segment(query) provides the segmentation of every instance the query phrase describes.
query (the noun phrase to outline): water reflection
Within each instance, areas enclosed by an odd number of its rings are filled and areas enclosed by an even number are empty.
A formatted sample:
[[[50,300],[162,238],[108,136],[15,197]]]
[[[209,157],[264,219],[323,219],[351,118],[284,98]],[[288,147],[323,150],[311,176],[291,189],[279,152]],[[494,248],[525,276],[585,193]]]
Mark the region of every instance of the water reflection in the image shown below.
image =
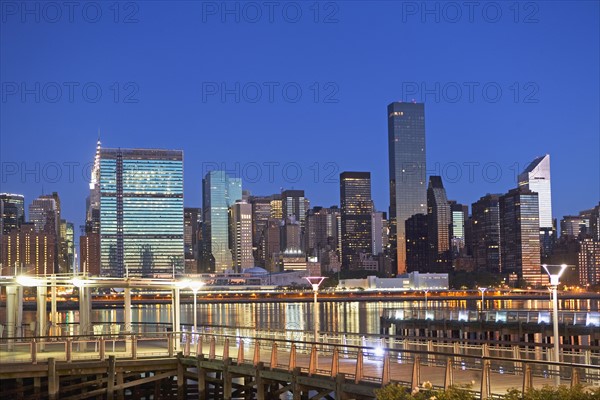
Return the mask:
[[[234,326],[242,329],[284,329],[292,331],[311,331],[314,323],[313,302],[267,303],[249,303],[198,303],[197,308],[197,320],[199,326],[214,325]],[[371,301],[365,302],[351,301],[341,302],[319,301],[320,332],[379,333],[380,317],[385,309],[424,309],[431,310],[445,308],[467,310],[478,310],[481,305],[480,299],[458,300],[442,300],[429,298],[427,304],[422,300],[396,301]],[[150,325],[160,323],[169,326],[172,320],[172,308],[171,304],[153,305],[134,305],[132,307],[132,323],[145,323]],[[549,310],[551,304],[549,299],[519,300],[505,300],[493,299],[485,300],[485,309]],[[122,324],[124,320],[124,309],[115,307],[108,309],[92,309],[91,319],[93,322],[114,323]],[[600,302],[596,299],[592,300],[578,300],[570,299],[561,301],[561,310],[585,311],[598,311]],[[193,303],[181,304],[181,322],[190,326],[193,322]],[[79,323],[78,310],[59,312],[58,323]],[[24,311],[22,323],[27,324],[35,320],[35,311]],[[5,309],[0,307],[0,323],[5,323]]]

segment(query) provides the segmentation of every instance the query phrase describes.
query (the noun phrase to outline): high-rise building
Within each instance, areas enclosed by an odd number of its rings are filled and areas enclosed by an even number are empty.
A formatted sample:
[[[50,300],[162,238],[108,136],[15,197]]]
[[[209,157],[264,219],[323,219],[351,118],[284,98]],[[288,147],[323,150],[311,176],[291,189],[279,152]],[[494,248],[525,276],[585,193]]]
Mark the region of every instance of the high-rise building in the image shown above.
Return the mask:
[[[548,154],[537,158],[530,163],[527,167],[518,177],[519,183],[519,187],[524,187],[534,192],[538,193],[539,209],[540,238],[542,255],[545,256],[550,255],[555,237],[555,228],[553,223],[552,212],[551,189],[550,164],[550,157]]]
[[[58,252],[59,259],[58,261],[60,273],[74,273],[75,264],[74,266],[75,259],[74,224],[63,219],[60,220],[60,238]]]
[[[79,244],[80,248],[80,272],[93,276],[100,276],[100,234],[95,232],[90,232],[85,235],[80,236],[80,240]]]
[[[399,275],[406,272],[406,244],[405,221],[413,215],[427,213],[426,179],[425,115],[423,103],[409,103],[395,102],[387,106],[390,191],[390,244],[396,252],[397,271]]]
[[[47,275],[55,273],[56,247],[56,235],[52,232],[43,230],[37,231],[34,223],[22,223],[20,227],[12,230],[7,234],[3,235],[1,244],[2,250],[2,257],[0,261],[2,265],[2,271],[0,271],[0,275],[18,275],[22,274],[39,275]]]
[[[542,272],[540,254],[539,215],[539,202],[537,193],[523,187],[511,190],[506,194],[500,196],[499,201],[501,235],[501,248],[502,274],[514,275],[529,285],[540,285],[547,282],[547,276]]]
[[[185,268],[185,273],[198,273],[199,263],[199,243],[198,239],[201,222],[202,212],[200,208],[192,207],[184,207],[184,246]]]
[[[281,226],[281,220],[273,218],[268,220],[267,225],[264,230],[263,238],[260,245],[260,251],[265,261],[265,266],[268,271],[273,272],[277,272],[278,255],[281,250],[281,236],[280,232]]]
[[[243,200],[234,203],[230,208],[230,218],[231,250],[233,258],[233,266],[237,272],[241,272],[245,269],[254,267],[252,229],[252,205]]]
[[[487,271],[494,274],[499,274],[502,272],[501,253],[501,237],[499,200],[501,195],[497,194],[488,194],[482,197],[476,202],[472,204],[472,215],[470,223],[472,252],[475,270],[483,271]]]
[[[340,203],[341,207],[342,263],[342,268],[355,268],[360,260],[360,253],[373,254],[372,231],[372,224],[373,202],[371,196],[371,181],[369,172],[344,172],[340,174]]]
[[[429,252],[429,258],[427,272],[437,273],[438,272],[448,272],[451,267],[450,238],[451,212],[445,189],[440,176],[430,176],[427,192],[427,204]]]
[[[310,207],[310,201],[305,197],[304,190],[285,190],[281,193],[282,205],[282,219],[292,216],[299,222],[301,227],[304,228],[305,224],[305,219],[306,213]]]
[[[590,218],[590,234],[593,239],[600,242],[600,203],[592,210]]]
[[[465,224],[468,218],[468,206],[460,204],[455,201],[449,201],[451,217],[450,234],[450,245],[453,258],[456,258],[463,250],[466,241],[465,228]]]
[[[9,233],[13,229],[17,228],[25,222],[24,203],[24,196],[19,194],[0,193],[0,235]]]
[[[590,220],[580,215],[578,216],[565,216],[561,219],[560,224],[560,230],[561,236],[569,236],[575,238],[586,235],[590,229]]]
[[[306,232],[305,236],[306,246],[306,252],[309,257],[316,257],[323,263],[321,259],[323,253],[330,250],[339,251],[339,240],[341,225],[340,218],[341,220],[340,208],[333,206],[329,208],[319,207],[314,207],[307,212],[306,221]]]
[[[405,220],[406,245],[407,272],[423,272],[427,271],[428,267],[429,241],[428,238],[428,217],[424,214],[416,214]]]
[[[600,284],[600,242],[590,238],[584,238],[580,244],[580,250],[578,256],[579,284],[583,286]]]
[[[24,196],[19,194],[0,193],[0,243],[1,245],[3,235],[10,233],[11,230],[19,228],[25,221],[24,204]],[[2,248],[0,245],[0,260],[2,260]]]
[[[287,253],[298,255],[300,254],[304,255],[304,248],[302,238],[302,229],[300,223],[296,220],[294,216],[290,216],[283,221],[280,227],[280,252]]]
[[[203,180],[203,237],[206,243],[208,253],[214,258],[214,266],[210,265],[210,271],[203,271],[221,273],[233,267],[233,261],[229,241],[229,208],[237,201],[242,199],[242,179],[228,176],[224,171],[209,171]]]
[[[58,236],[60,227],[60,219],[59,206],[57,203],[55,198],[50,195],[42,195],[33,201],[29,206],[29,221],[34,224],[36,231],[52,233]]]
[[[372,231],[371,235],[372,239],[372,255],[378,255],[383,253],[384,247],[384,239],[383,234],[384,230],[385,212],[373,211],[372,216]]]
[[[282,220],[284,218],[283,211],[283,203],[281,195],[275,194],[270,197],[272,197],[271,202],[271,218],[276,219]]]
[[[90,198],[99,198],[100,230],[100,274],[106,276],[166,277],[184,273],[184,257],[183,152],[178,150],[140,149],[119,149],[101,148],[97,154],[97,173],[98,185],[92,180],[92,191],[99,190],[99,195],[91,193]]]
[[[254,252],[254,260],[256,265],[264,267],[266,264],[265,256],[261,250],[261,244],[264,239],[265,232],[269,219],[273,218],[273,204],[276,198],[281,196],[278,195],[273,195],[269,196],[249,196],[248,201],[252,206],[252,232]],[[281,203],[279,203],[279,214],[281,214]]]

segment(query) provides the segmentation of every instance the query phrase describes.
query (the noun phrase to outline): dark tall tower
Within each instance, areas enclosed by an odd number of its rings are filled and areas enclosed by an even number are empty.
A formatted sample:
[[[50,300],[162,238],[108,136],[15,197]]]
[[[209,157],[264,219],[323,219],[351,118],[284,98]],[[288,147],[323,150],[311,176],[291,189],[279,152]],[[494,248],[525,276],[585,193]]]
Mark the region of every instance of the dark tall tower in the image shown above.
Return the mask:
[[[450,207],[444,187],[440,176],[431,176],[429,180],[429,185],[427,191],[428,224],[429,254],[429,258],[427,272],[447,272],[451,268],[450,237],[449,233],[451,222],[451,218]]]
[[[522,187],[517,189],[513,189],[499,198],[501,236],[501,256],[503,273],[514,274],[520,279],[524,280],[528,285],[540,285],[547,281],[547,276],[541,272],[540,251],[539,218],[539,202],[537,193]]]
[[[426,195],[426,159],[424,103],[405,103],[395,102],[387,106],[390,191],[390,228],[391,246],[396,249],[397,267],[397,273],[406,273],[406,244],[405,221],[413,215],[418,213],[427,214]]]
[[[472,234],[472,252],[476,270],[484,270],[496,274],[502,273],[501,260],[500,235],[500,227],[499,194],[488,194],[472,204],[471,230]]]
[[[371,181],[369,172],[343,172],[340,176],[341,231],[342,239],[342,266],[347,269],[358,264],[360,253],[372,254],[372,221],[373,203],[371,197]]]
[[[184,210],[184,238],[185,260],[185,273],[197,273],[199,265],[199,248],[198,239],[201,222],[202,213],[201,208],[194,208],[186,207]]]
[[[428,219],[426,215],[422,214],[415,214],[405,221],[406,237],[407,272],[423,272],[427,271],[428,263],[428,253],[429,249],[428,232]]]

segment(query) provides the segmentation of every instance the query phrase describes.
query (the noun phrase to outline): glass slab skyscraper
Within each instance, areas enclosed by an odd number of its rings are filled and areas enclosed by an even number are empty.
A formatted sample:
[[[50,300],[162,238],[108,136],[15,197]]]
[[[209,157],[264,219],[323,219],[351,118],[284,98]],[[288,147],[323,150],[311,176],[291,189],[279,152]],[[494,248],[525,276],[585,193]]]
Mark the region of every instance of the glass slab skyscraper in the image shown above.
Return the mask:
[[[519,187],[524,187],[534,192],[538,193],[539,207],[539,219],[540,237],[543,255],[548,255],[551,251],[554,234],[554,228],[552,214],[551,187],[550,162],[550,156],[548,154],[537,158],[530,163],[527,167],[518,177],[519,183]]]
[[[392,246],[396,248],[397,272],[401,274],[406,272],[406,240],[405,223],[407,219],[416,214],[427,214],[425,126],[424,103],[409,103],[395,102],[388,105],[387,111],[388,121],[389,174],[390,180],[390,241]]]
[[[203,180],[203,236],[208,252],[211,256],[209,271],[203,272],[222,272],[233,267],[233,260],[230,248],[229,233],[229,208],[237,201],[242,199],[242,182],[241,178],[229,177],[225,171],[209,171]]]
[[[178,150],[138,149],[111,149],[101,148],[97,160],[97,178],[100,185],[93,185],[99,190],[100,208],[100,273],[105,276],[168,277],[184,272],[184,261],[183,152]]]

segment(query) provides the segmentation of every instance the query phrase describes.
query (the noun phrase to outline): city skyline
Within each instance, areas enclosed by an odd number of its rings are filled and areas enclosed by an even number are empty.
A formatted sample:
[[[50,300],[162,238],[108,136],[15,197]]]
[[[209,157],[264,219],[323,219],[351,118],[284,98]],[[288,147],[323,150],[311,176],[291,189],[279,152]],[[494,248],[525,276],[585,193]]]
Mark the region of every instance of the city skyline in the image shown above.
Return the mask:
[[[56,23],[33,16],[7,15],[0,27],[0,44],[2,96],[0,107],[1,192],[22,193],[28,202],[42,193],[60,192],[65,218],[77,226],[83,224],[88,170],[98,132],[106,146],[128,148],[177,148],[185,150],[186,207],[201,205],[201,180],[209,165],[236,169],[236,162],[245,173],[245,183],[256,194],[279,192],[281,187],[305,190],[313,205],[337,204],[339,172],[348,170],[371,171],[375,209],[387,211],[389,200],[384,107],[393,101],[425,102],[427,110],[427,162],[429,175],[441,175],[449,198],[468,205],[486,193],[500,193],[515,185],[519,174],[530,161],[543,154],[552,155],[554,218],[572,214],[593,204],[600,198],[599,87],[599,6],[597,2],[541,2],[536,12],[503,5],[500,21],[490,20],[478,11],[471,22],[465,9],[457,22],[446,17],[407,12],[406,2],[337,3],[337,9],[321,9],[316,23],[314,10],[303,4],[301,21],[287,21],[279,12],[272,24],[265,13],[256,23],[241,17],[203,14],[202,4],[186,3],[186,7],[167,7],[155,2],[140,3],[138,11],[122,10],[116,23],[113,10],[104,7],[100,23],[85,21],[80,14],[70,23],[66,10]],[[160,29],[166,21],[180,21],[168,30]],[[295,102],[293,89],[300,87],[303,96]],[[100,87],[103,96],[95,103],[94,90]],[[394,37],[410,38],[390,47]],[[62,97],[56,102],[56,87],[62,88]],[[263,96],[253,103],[258,86]],[[500,88],[502,96],[497,100],[493,90]],[[274,91],[272,102],[269,97],[269,81]],[[303,176],[295,180],[299,166]]]

